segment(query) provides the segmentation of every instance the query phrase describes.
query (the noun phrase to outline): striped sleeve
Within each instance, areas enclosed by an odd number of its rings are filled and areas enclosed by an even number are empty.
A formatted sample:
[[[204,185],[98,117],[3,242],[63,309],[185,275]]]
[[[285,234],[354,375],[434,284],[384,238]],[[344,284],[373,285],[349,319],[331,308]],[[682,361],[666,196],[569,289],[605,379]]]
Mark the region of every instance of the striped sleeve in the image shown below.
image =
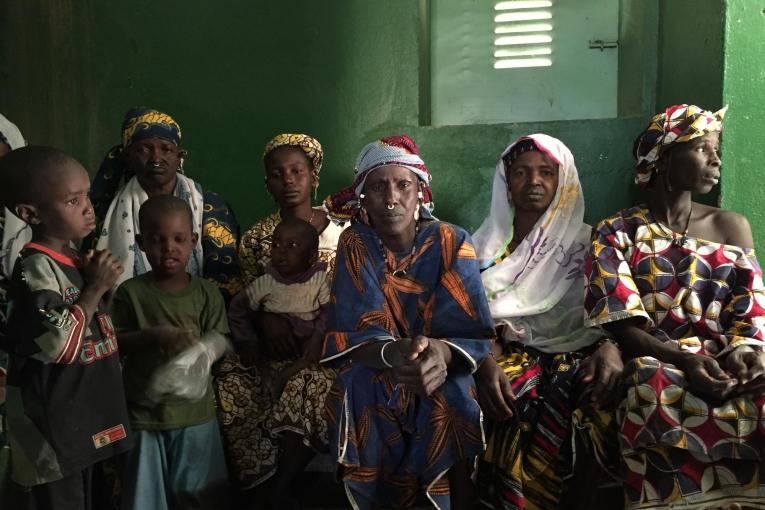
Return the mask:
[[[16,352],[46,363],[71,364],[78,360],[83,343],[88,331],[85,312],[77,303],[66,305],[62,295],[62,281],[68,291],[79,294],[79,289],[73,286],[67,286],[62,274],[57,274],[53,261],[43,255],[24,258],[23,271],[23,280],[25,284],[26,297],[20,304],[28,309],[23,311],[30,323],[26,324]]]

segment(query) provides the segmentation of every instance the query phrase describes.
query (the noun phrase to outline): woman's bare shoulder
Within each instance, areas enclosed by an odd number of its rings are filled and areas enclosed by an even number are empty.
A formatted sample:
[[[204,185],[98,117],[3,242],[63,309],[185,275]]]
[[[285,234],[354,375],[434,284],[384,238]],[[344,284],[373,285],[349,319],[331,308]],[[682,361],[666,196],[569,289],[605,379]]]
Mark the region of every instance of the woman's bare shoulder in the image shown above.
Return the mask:
[[[698,207],[710,220],[717,230],[723,234],[725,244],[737,246],[744,248],[753,248],[754,245],[752,231],[748,219],[743,215],[736,212],[702,204],[694,204],[694,207]]]

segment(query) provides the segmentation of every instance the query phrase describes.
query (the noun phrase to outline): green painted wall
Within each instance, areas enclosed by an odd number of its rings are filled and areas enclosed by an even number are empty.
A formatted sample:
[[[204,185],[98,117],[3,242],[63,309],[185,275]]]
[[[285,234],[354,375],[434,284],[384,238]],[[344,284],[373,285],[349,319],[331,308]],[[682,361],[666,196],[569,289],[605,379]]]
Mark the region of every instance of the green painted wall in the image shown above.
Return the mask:
[[[723,43],[725,0],[661,0],[660,4],[659,39],[659,58],[657,92],[657,111],[674,104],[684,103],[695,104],[713,110],[719,108],[722,96]],[[746,2],[751,0],[737,0]]]
[[[765,120],[765,5],[763,1],[749,0],[728,0],[725,24],[725,62],[723,80],[723,100],[731,106],[726,117],[723,139],[722,198],[723,207],[742,213],[750,220],[756,245],[761,256],[765,247],[765,211],[763,207],[765,192],[762,170],[765,153],[762,132]]]
[[[656,112],[661,111],[668,106],[681,103],[694,104],[714,111],[722,107],[723,56],[725,0],[660,0],[659,43],[659,57],[656,104]],[[706,195],[693,197],[698,201],[712,205],[720,205],[720,185]]]
[[[587,219],[592,222],[635,201],[630,154],[633,140],[655,108],[659,13],[657,0],[621,0],[619,118],[610,120],[444,127],[420,126],[420,108],[428,103],[421,71],[426,69],[427,37],[422,32],[418,0],[334,0],[330,3],[304,0],[287,3],[266,1],[136,0],[128,3],[87,0],[11,0],[0,3],[0,110],[20,125],[30,142],[52,144],[74,153],[93,171],[108,147],[119,140],[120,119],[127,106],[148,105],[172,113],[183,127],[184,145],[189,149],[187,172],[231,201],[244,226],[274,208],[262,185],[261,148],[278,131],[301,131],[313,134],[324,144],[327,153],[320,195],[349,183],[356,154],[366,142],[383,135],[406,131],[416,139],[433,173],[438,216],[474,229],[487,211],[494,165],[499,154],[516,136],[541,130],[566,141],[576,156],[587,199]]]

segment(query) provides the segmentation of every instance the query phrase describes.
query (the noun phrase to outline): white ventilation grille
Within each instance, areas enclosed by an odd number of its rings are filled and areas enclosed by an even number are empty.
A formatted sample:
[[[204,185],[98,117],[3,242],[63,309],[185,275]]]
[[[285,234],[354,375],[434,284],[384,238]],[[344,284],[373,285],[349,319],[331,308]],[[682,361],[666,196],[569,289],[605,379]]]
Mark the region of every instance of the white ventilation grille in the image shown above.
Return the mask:
[[[534,67],[548,67],[552,65],[552,0],[511,0],[496,3],[494,8],[496,12],[494,20],[494,69],[500,69]]]

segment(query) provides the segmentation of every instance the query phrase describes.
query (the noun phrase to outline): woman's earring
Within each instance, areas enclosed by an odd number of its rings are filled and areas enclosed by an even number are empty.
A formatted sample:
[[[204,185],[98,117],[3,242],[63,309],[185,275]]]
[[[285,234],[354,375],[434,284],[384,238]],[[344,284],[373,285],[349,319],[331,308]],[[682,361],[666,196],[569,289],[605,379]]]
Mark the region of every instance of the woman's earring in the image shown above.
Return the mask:
[[[365,194],[361,193],[360,195],[359,193],[359,200],[363,200],[365,198]]]
[[[422,190],[419,190],[417,196],[420,201],[422,201],[424,197],[423,194]]]

